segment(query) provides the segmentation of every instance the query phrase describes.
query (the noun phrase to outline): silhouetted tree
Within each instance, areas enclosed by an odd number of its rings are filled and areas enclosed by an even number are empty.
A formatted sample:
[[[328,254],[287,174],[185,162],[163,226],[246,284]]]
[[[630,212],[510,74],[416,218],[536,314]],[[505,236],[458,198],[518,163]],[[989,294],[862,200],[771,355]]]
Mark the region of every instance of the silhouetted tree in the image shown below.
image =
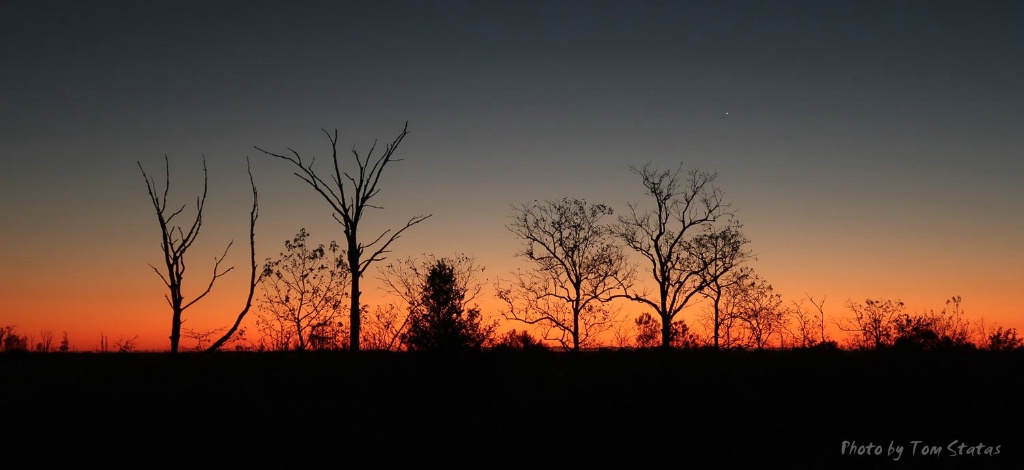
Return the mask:
[[[893,320],[894,336],[893,346],[905,348],[929,350],[959,348],[973,348],[970,338],[969,327],[969,322],[963,319],[963,313],[960,307],[961,301],[961,296],[955,296],[945,302],[947,307],[938,312],[931,310],[918,315],[900,314]]]
[[[904,302],[897,300],[867,299],[863,304],[848,302],[847,306],[851,312],[851,316],[837,321],[837,326],[842,330],[854,334],[850,339],[851,346],[860,349],[879,349],[891,346],[896,337],[895,322],[904,311]]]
[[[743,269],[742,263],[753,259],[752,253],[744,247],[751,241],[739,231],[743,227],[735,222],[731,222],[720,230],[709,229],[695,237],[688,243],[687,250],[695,259],[701,260],[704,267],[701,273],[702,283],[706,286],[702,292],[704,296],[711,300],[711,315],[712,343],[715,348],[719,348],[719,335],[722,324],[721,309],[721,300],[725,290],[732,286],[745,280],[750,272]],[[729,276],[734,272],[738,274],[734,276]]]
[[[636,330],[635,343],[638,348],[650,348],[662,346],[662,332],[660,324],[657,321],[649,312],[645,312],[634,320]],[[671,335],[669,345],[672,348],[681,349],[698,347],[700,342],[683,321],[677,320],[672,323]]]
[[[1024,348],[1024,340],[1018,336],[1016,328],[1010,328],[1006,329],[999,327],[986,338],[986,342],[983,346],[986,350],[999,351],[1016,350]]]
[[[365,244],[358,230],[366,209],[379,207],[369,203],[380,190],[378,186],[382,172],[390,161],[401,161],[392,157],[407,133],[408,121],[402,131],[385,149],[382,155],[371,163],[371,158],[376,147],[376,140],[364,158],[353,147],[352,151],[359,170],[354,176],[342,171],[338,158],[337,146],[338,138],[336,129],[333,135],[322,129],[331,143],[333,167],[328,181],[317,175],[313,168],[313,160],[306,164],[296,151],[289,149],[290,155],[280,155],[255,147],[268,155],[288,161],[298,167],[300,171],[294,174],[311,186],[332,207],[334,219],[342,225],[346,243],[346,254],[349,272],[350,290],[350,349],[358,352],[360,345],[360,318],[362,309],[360,283],[363,274],[373,262],[385,259],[382,255],[389,252],[388,247],[408,228],[430,217],[430,215],[412,217],[404,226],[393,233],[389,229],[378,235],[372,242]],[[364,250],[372,250],[368,256],[364,257]]]
[[[15,326],[9,325],[0,328],[0,351],[10,352],[28,351],[28,337],[15,333]]]
[[[69,352],[70,348],[68,336],[67,331],[63,332],[63,336],[58,349],[61,352]]]
[[[795,323],[795,327],[790,332],[794,338],[799,347],[806,348],[817,346],[823,346],[830,341],[825,334],[824,327],[825,323],[823,306],[825,301],[824,297],[820,302],[816,302],[812,296],[807,298],[815,308],[814,312],[806,308],[802,300],[798,302],[793,302],[792,306],[789,310],[791,318]]]
[[[747,345],[760,349],[766,347],[771,338],[775,335],[783,332],[789,312],[784,305],[781,294],[775,292],[773,286],[754,273],[742,281],[732,286],[727,291],[727,295],[736,299],[737,315],[747,333]]]
[[[260,282],[262,292],[261,307],[257,322],[261,333],[274,339],[276,349],[294,350],[319,349],[334,349],[339,339],[332,336],[339,332],[338,317],[345,296],[344,289],[348,274],[337,244],[333,241],[326,247],[322,244],[315,246],[307,246],[308,232],[303,227],[292,239],[284,241],[285,251],[276,259],[266,259]]]
[[[169,173],[169,161],[165,155],[165,182],[161,197],[156,182],[147,175],[139,161],[138,165],[146,182],[148,192],[157,216],[161,232],[161,244],[166,272],[162,272],[154,266],[150,265],[163,281],[169,291],[165,298],[172,310],[172,319],[170,339],[172,353],[178,352],[181,333],[182,315],[185,310],[207,295],[211,290],[216,280],[231,271],[233,267],[221,270],[220,266],[233,242],[229,242],[223,254],[215,260],[212,276],[205,290],[193,299],[186,302],[182,288],[183,278],[185,270],[185,254],[194,242],[200,231],[207,190],[207,170],[204,156],[203,163],[203,193],[197,200],[195,217],[186,232],[181,225],[173,225],[174,218],[182,213],[186,206],[182,206],[173,212],[168,213]],[[215,351],[233,335],[251,306],[257,280],[255,256],[255,225],[258,214],[258,205],[257,192],[250,168],[248,172],[253,196],[249,232],[251,272],[249,293],[244,307],[237,316],[235,321],[225,334],[211,345],[208,351]]]
[[[443,258],[432,264],[422,280],[417,301],[410,308],[407,330],[402,334],[402,341],[412,351],[444,351],[448,352],[461,351],[480,350],[484,344],[493,334],[496,325],[485,325],[479,307],[465,308],[467,280],[459,278],[459,272],[456,268],[457,264]]]
[[[590,204],[583,200],[564,198],[558,201],[536,202],[517,206],[508,229],[525,242],[525,248],[517,254],[535,264],[531,271],[514,273],[515,279],[509,286],[498,286],[498,297],[506,303],[505,317],[531,325],[538,324],[548,329],[544,338],[559,341],[564,348],[579,351],[581,344],[603,331],[611,328],[611,312],[606,303],[614,299],[616,289],[630,284],[634,274],[610,227],[600,222],[603,217],[612,214],[612,209],[604,204]]]
[[[48,330],[40,331],[40,341],[36,345],[36,352],[49,352],[52,346],[52,342],[53,336],[52,332]]]
[[[699,258],[700,251],[695,251],[693,239],[700,234],[694,232],[712,233],[716,222],[730,215],[728,204],[723,202],[723,192],[714,184],[718,174],[693,170],[689,171],[685,180],[681,178],[681,167],[674,171],[658,171],[646,165],[639,169],[633,167],[632,171],[640,176],[647,195],[653,199],[655,208],[642,212],[634,202],[629,204],[630,213],[619,218],[618,232],[627,245],[650,262],[650,269],[657,293],[626,291],[626,297],[652,308],[660,317],[662,329],[662,347],[671,347],[673,318],[697,295],[705,291],[708,286],[706,273],[713,260]]]

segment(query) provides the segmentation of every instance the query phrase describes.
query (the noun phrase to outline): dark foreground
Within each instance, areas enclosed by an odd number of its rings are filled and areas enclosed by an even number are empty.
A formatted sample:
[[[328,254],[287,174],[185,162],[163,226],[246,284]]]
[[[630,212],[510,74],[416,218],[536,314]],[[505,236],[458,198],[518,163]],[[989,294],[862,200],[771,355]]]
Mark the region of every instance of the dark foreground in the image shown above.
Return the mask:
[[[322,461],[335,468],[391,467],[395,461],[425,466],[432,459],[463,460],[475,468],[567,463],[572,469],[601,464],[671,468],[745,467],[784,468],[1013,468],[1024,460],[1024,442],[1021,374],[1024,355],[1004,353],[873,353],[821,352],[719,353],[686,351],[669,354],[655,352],[535,353],[490,353],[462,357],[379,353],[285,354],[258,353],[188,354],[0,354],[3,441],[0,448],[4,457],[41,463],[59,461],[124,461],[146,469],[166,460],[195,464],[221,460],[235,467],[278,460],[298,466]]]

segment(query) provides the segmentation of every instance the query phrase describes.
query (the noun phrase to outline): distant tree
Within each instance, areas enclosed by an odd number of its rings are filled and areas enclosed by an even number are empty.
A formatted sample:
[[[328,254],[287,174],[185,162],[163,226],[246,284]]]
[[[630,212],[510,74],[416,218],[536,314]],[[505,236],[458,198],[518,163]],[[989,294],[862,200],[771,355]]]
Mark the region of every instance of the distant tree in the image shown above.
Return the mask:
[[[9,352],[14,352],[27,351],[29,342],[27,337],[15,333],[15,326],[12,325],[8,325],[0,328],[0,351]]]
[[[161,196],[156,182],[147,175],[140,162],[138,164],[146,183],[148,192],[157,216],[161,232],[161,245],[163,253],[165,273],[150,264],[169,290],[165,297],[172,311],[170,342],[171,353],[178,353],[184,311],[209,293],[217,279],[231,271],[233,267],[221,270],[220,266],[233,242],[229,242],[223,254],[215,259],[212,276],[205,290],[191,300],[186,300],[183,291],[183,278],[185,270],[185,255],[194,242],[200,231],[207,190],[207,176],[205,156],[203,160],[204,177],[202,194],[197,200],[195,217],[187,230],[183,229],[181,225],[173,225],[175,217],[184,211],[185,205],[172,212],[168,213],[169,171],[169,161],[165,155],[165,182]],[[256,284],[255,239],[254,231],[258,212],[257,193],[250,168],[249,175],[253,197],[249,232],[251,271],[249,292],[245,305],[228,331],[210,346],[209,351],[215,351],[234,334],[250,308]]]
[[[986,338],[986,343],[983,345],[984,349],[995,351],[1003,351],[1024,349],[1024,339],[1019,337],[1016,328],[1007,328],[999,327]]]
[[[459,277],[458,263],[442,258],[433,262],[425,274],[420,285],[418,299],[410,307],[407,330],[402,334],[402,340],[408,349],[415,351],[443,351],[447,352],[480,350],[493,335],[497,324],[485,324],[478,307],[465,308],[467,280]]]
[[[350,293],[350,349],[357,352],[360,346],[361,318],[362,311],[360,281],[367,268],[374,262],[384,260],[389,247],[406,229],[427,219],[431,215],[411,217],[402,228],[393,232],[389,229],[379,234],[372,242],[365,244],[358,229],[368,208],[381,208],[370,203],[380,190],[378,185],[382,172],[390,161],[401,161],[392,157],[407,133],[408,121],[402,131],[385,149],[382,155],[371,163],[371,157],[376,147],[376,140],[364,158],[353,148],[353,152],[359,171],[353,176],[341,170],[338,158],[337,146],[338,138],[336,129],[333,135],[322,129],[330,141],[332,148],[333,171],[329,171],[329,182],[317,175],[313,168],[313,160],[305,163],[296,151],[289,149],[290,155],[280,155],[255,147],[265,154],[288,161],[300,169],[295,175],[312,187],[332,207],[334,219],[342,225],[346,243],[346,255],[349,271]],[[368,256],[364,256],[365,250],[372,250]]]
[[[932,310],[916,315],[902,313],[893,320],[894,338],[893,345],[905,348],[931,350],[935,349],[968,348],[974,347],[970,340],[969,323],[962,319],[963,313],[960,306],[961,300],[960,296],[955,296],[945,302],[947,307],[938,312]]]
[[[53,335],[52,331],[46,330],[40,332],[40,341],[36,344],[36,348],[35,348],[37,352],[50,352],[52,345]]]
[[[699,232],[708,233],[714,230],[715,223],[732,215],[727,204],[723,202],[723,192],[714,184],[718,174],[691,170],[684,180],[680,174],[681,168],[674,171],[658,171],[646,165],[641,169],[632,168],[633,172],[640,176],[646,192],[654,201],[654,208],[643,212],[635,202],[629,205],[629,214],[619,218],[618,233],[627,246],[644,257],[648,263],[657,292],[633,292],[627,289],[625,297],[653,308],[660,318],[662,347],[671,348],[673,320],[692,299],[708,287],[707,271],[713,260],[700,258],[699,254],[714,254],[695,250],[694,239]]]
[[[709,228],[692,239],[686,248],[690,255],[701,262],[697,263],[704,267],[700,274],[705,287],[702,294],[711,301],[711,316],[712,344],[715,349],[719,348],[719,336],[723,321],[721,313],[721,302],[724,292],[733,285],[743,282],[751,273],[741,265],[755,257],[746,247],[751,241],[739,231],[743,225],[731,220],[726,226],[720,229]]]
[[[338,245],[332,241],[326,248],[323,244],[315,246],[307,245],[308,231],[303,227],[292,239],[284,242],[285,250],[275,259],[267,259],[262,272],[260,283],[262,294],[257,324],[261,333],[274,339],[278,350],[335,349],[341,340],[335,336],[345,328],[339,322],[348,274]]]
[[[898,300],[880,299],[868,299],[862,304],[848,301],[847,306],[851,312],[851,316],[837,321],[837,326],[842,330],[852,334],[849,340],[852,347],[859,349],[881,349],[892,345],[896,337],[895,323],[904,310],[904,303]]]
[[[758,349],[764,349],[772,337],[783,332],[787,319],[790,314],[783,301],[781,294],[775,292],[773,286],[754,273],[742,282],[736,284],[729,289],[728,295],[732,296],[737,300],[738,312],[737,318],[741,321],[748,335],[747,344]]]
[[[61,352],[65,352],[65,353],[70,351],[70,346],[67,331],[63,331],[63,336],[58,349]]]
[[[789,310],[792,323],[796,323],[790,331],[791,335],[794,339],[797,346],[803,348],[808,348],[823,344],[828,341],[824,331],[824,309],[823,311],[824,299],[817,303],[812,297],[808,297],[809,301],[815,307],[814,311],[806,307],[803,301],[793,302],[792,306]]]
[[[617,289],[632,282],[634,271],[610,227],[602,223],[602,218],[612,214],[612,209],[604,204],[592,204],[580,199],[564,198],[558,201],[536,202],[516,206],[508,229],[526,243],[518,255],[535,264],[530,271],[517,271],[510,285],[498,286],[498,297],[507,305],[503,313],[506,318],[531,325],[539,325],[545,328],[545,339],[558,341],[564,348],[576,351],[599,333],[612,328],[612,312],[606,304],[615,298]]]
[[[543,351],[548,350],[541,339],[534,336],[525,330],[519,330],[513,329],[503,334],[495,341],[492,349],[497,350]]]

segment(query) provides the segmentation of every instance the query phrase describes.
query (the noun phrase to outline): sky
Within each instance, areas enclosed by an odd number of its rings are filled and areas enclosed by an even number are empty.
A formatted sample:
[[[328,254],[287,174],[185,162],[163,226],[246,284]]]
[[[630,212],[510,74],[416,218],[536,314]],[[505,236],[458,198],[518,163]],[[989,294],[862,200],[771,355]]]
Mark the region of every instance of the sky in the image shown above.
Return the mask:
[[[200,234],[188,257],[185,294],[202,292],[216,257],[234,240],[225,263],[236,269],[217,281],[211,294],[186,312],[184,328],[209,329],[230,325],[247,294],[248,161],[259,192],[260,210],[256,231],[257,260],[275,256],[301,227],[319,244],[343,238],[326,202],[293,174],[294,168],[255,149],[284,153],[291,149],[326,166],[332,149],[322,129],[337,131],[343,166],[353,147],[363,155],[375,141],[390,142],[408,121],[409,133],[382,177],[377,210],[366,215],[365,233],[378,233],[418,215],[433,215],[394,242],[388,261],[409,257],[471,255],[484,267],[488,286],[527,264],[513,255],[523,244],[506,228],[514,204],[569,196],[608,204],[621,215],[630,201],[649,208],[634,166],[712,170],[758,256],[752,266],[791,303],[813,295],[832,317],[844,316],[847,301],[902,299],[911,313],[940,308],[956,294],[970,319],[1024,329],[1024,90],[1024,3],[1011,1],[915,2],[591,1],[77,2],[13,0],[0,3],[0,267],[0,323],[34,338],[66,331],[74,349],[95,350],[103,335],[111,342],[133,338],[139,350],[168,350],[170,319],[162,282],[150,266],[161,263],[160,232],[139,166],[162,182],[164,157],[170,159],[170,203],[192,209],[201,189],[204,157],[210,185]],[[372,279],[363,294],[371,305],[390,299]],[[494,316],[499,305],[485,291],[479,302]],[[699,312],[689,308],[681,317],[692,324]]]

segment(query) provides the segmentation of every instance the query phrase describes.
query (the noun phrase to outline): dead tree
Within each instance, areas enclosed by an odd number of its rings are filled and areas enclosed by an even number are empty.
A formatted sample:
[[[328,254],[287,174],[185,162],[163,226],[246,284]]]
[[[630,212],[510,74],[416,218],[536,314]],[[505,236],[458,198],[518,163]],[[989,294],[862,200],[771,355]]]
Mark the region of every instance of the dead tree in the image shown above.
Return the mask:
[[[371,161],[377,142],[373,145],[363,158],[353,147],[351,151],[359,168],[355,176],[341,170],[338,155],[337,130],[332,134],[322,128],[331,143],[332,151],[333,170],[326,181],[313,170],[313,159],[306,163],[295,150],[289,149],[290,155],[283,155],[256,148],[265,154],[288,161],[300,169],[294,174],[305,182],[321,195],[334,211],[333,218],[342,225],[346,243],[346,255],[351,282],[350,299],[350,349],[358,352],[360,343],[360,281],[364,272],[373,262],[384,260],[384,254],[389,252],[388,247],[408,228],[430,217],[430,215],[412,217],[397,231],[385,230],[369,243],[364,244],[358,230],[367,208],[382,209],[369,203],[380,190],[378,186],[382,172],[389,162],[401,160],[393,158],[394,153],[407,134],[408,121],[402,131],[385,149],[379,157]],[[369,256],[363,256],[367,250],[371,250]]]
[[[166,272],[162,272],[154,266],[150,265],[164,283],[168,290],[165,297],[172,311],[171,333],[169,338],[171,343],[171,353],[178,353],[184,311],[209,294],[216,280],[231,271],[232,267],[221,270],[221,265],[233,242],[229,242],[222,255],[215,259],[212,276],[204,291],[190,300],[186,300],[182,290],[184,273],[186,268],[185,255],[197,238],[200,231],[208,184],[205,155],[203,159],[203,168],[204,174],[202,195],[197,198],[195,217],[185,230],[183,225],[176,225],[174,219],[184,211],[185,205],[170,213],[167,205],[169,190],[169,161],[165,155],[165,183],[161,196],[155,181],[147,175],[139,161],[138,165],[146,182],[148,192],[157,216],[161,232],[161,244]],[[206,351],[215,351],[233,335],[250,308],[256,284],[255,241],[255,225],[258,214],[257,191],[249,167],[248,171],[253,195],[253,201],[250,217],[250,236],[251,266],[250,287],[246,303],[233,324],[224,335],[210,346]]]

